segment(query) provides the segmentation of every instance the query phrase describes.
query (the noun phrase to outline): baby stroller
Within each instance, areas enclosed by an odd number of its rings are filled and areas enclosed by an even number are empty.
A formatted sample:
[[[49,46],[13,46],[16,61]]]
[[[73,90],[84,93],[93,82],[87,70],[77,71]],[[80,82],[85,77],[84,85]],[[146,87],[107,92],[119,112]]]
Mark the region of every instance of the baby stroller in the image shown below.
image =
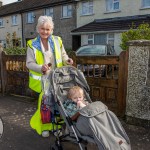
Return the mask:
[[[57,127],[55,131],[56,140],[50,146],[50,150],[63,150],[62,142],[72,142],[79,145],[80,150],[86,150],[87,148],[88,143],[92,143],[97,146],[96,147],[97,149],[106,150],[104,149],[113,150],[130,150],[130,143],[129,139],[117,118],[112,112],[110,112],[104,104],[100,102],[98,102],[90,103],[92,102],[90,98],[89,93],[90,90],[86,80],[82,72],[76,69],[75,67],[71,66],[65,66],[61,68],[56,68],[50,75],[49,79],[51,82],[51,88],[49,89],[52,94],[53,94],[55,102],[54,103],[56,110],[53,111],[54,115],[54,119],[59,113],[63,118],[64,122],[56,120],[52,122],[57,126],[61,125],[61,126],[65,125],[69,131],[68,133],[63,132],[63,135],[59,136],[59,131]],[[85,96],[88,101],[90,104],[79,111],[80,114],[79,119],[78,125],[71,120],[67,114],[63,106],[63,102],[67,99],[67,93],[71,86],[81,86],[84,91]],[[88,136],[87,131],[90,131],[88,130],[92,131],[93,136]],[[96,122],[95,120],[101,121],[99,122],[100,126],[95,126]],[[129,148],[124,148],[123,144],[121,143],[127,143],[127,147]],[[85,127],[85,134],[81,133],[84,129]],[[82,126],[80,130],[79,129],[81,124],[82,124]],[[90,127],[86,125],[91,124]],[[122,144],[123,148],[119,148],[121,147]]]

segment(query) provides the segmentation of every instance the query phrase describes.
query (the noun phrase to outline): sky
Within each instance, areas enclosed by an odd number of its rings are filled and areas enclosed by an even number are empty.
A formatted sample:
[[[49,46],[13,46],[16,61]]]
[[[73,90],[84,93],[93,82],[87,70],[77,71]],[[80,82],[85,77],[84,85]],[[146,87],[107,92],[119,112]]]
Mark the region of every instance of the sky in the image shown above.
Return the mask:
[[[4,5],[18,1],[19,0],[0,0],[1,1],[3,2],[3,6]]]

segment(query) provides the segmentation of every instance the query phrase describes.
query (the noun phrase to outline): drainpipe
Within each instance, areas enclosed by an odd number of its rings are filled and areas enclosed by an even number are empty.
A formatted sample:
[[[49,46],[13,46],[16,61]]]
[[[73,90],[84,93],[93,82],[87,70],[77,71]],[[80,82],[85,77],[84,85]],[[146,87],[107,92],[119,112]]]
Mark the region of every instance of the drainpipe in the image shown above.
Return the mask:
[[[25,46],[24,41],[24,36],[23,23],[23,14],[21,13],[20,12],[21,16],[21,21],[22,33],[22,47],[24,47]]]

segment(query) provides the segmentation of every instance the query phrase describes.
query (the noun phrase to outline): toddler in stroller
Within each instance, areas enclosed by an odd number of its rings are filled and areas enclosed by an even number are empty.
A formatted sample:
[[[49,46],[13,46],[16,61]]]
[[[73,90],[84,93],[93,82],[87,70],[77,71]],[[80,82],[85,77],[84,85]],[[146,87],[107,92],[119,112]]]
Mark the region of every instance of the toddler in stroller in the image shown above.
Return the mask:
[[[67,114],[68,114],[71,119],[71,120],[76,121],[79,115],[80,115],[78,111],[87,105],[88,105],[88,102],[84,100],[84,93],[83,89],[78,86],[74,86],[70,88],[68,92],[68,98],[70,99],[65,100],[63,104],[64,107]]]
[[[83,75],[80,71],[75,68],[71,66],[66,66],[61,68],[57,68],[52,72],[51,77],[53,80],[51,84],[52,88],[51,90],[54,96],[55,101],[60,114],[63,118],[66,125],[69,131],[69,134],[65,134],[61,137],[57,137],[55,144],[51,145],[51,150],[62,149],[61,142],[66,140],[69,135],[69,141],[74,142],[78,144],[81,150],[86,149],[85,141],[88,143],[94,143],[99,150],[131,150],[129,139],[118,119],[113,112],[109,111],[107,107],[102,103],[100,101],[96,102],[92,102],[90,98],[88,93],[89,91],[89,87]],[[69,91],[69,97],[77,103],[72,103],[73,109],[78,112],[74,112],[76,116],[70,113],[74,111],[67,112],[70,101],[67,96]],[[77,97],[81,100],[75,99],[77,98],[72,96],[75,94],[76,95],[78,94],[72,93],[77,90],[79,92]],[[88,102],[83,100],[84,96]],[[76,110],[73,108],[77,108]]]

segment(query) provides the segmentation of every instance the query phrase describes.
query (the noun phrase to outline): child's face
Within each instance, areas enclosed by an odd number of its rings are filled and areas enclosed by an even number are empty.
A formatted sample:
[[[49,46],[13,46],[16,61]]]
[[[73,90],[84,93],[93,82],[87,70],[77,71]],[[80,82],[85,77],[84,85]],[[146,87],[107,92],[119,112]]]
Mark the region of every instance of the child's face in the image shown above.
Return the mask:
[[[82,92],[78,92],[74,93],[71,97],[72,101],[74,101],[76,103],[79,101],[83,101],[84,97]]]

